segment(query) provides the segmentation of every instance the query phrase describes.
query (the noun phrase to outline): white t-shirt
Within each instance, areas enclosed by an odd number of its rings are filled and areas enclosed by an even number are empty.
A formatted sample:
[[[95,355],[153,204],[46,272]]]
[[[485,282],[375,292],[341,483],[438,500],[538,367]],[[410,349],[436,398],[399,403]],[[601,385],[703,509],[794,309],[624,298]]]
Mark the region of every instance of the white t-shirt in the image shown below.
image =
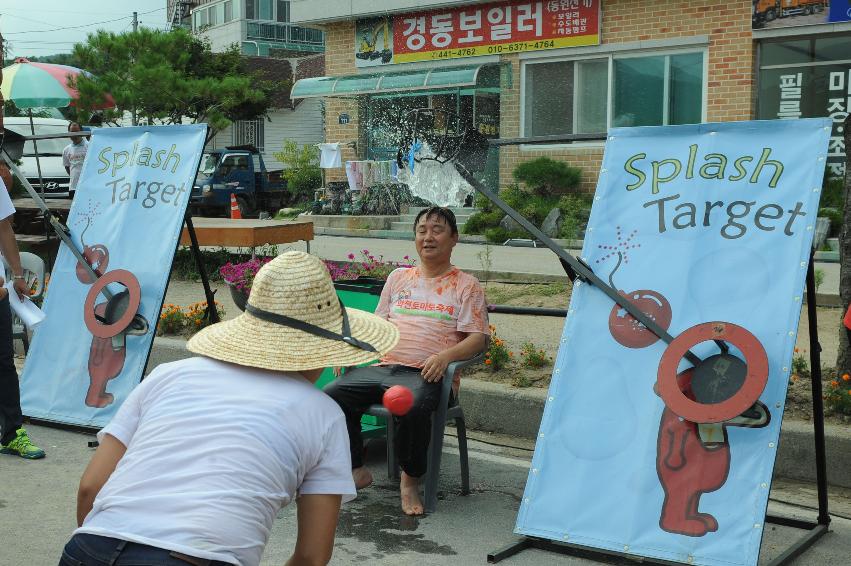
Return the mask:
[[[76,190],[84,160],[86,156],[88,148],[88,141],[83,138],[79,144],[72,143],[66,146],[63,151],[63,166],[69,168],[70,181],[69,182],[69,190],[73,191]]]
[[[110,423],[97,436],[112,435],[128,448],[97,497],[79,532],[122,539],[172,550],[196,557],[250,566],[258,564],[278,511],[299,494],[340,494],[349,502],[355,495],[344,415],[336,403],[299,374],[282,374],[233,365],[207,358],[197,357],[158,366],[128,397]]]
[[[0,178],[0,220],[6,219],[14,214],[16,210],[13,205],[7,188],[2,178]]]
[[[322,143],[318,144],[320,151],[320,168],[338,168],[342,167],[340,143]]]

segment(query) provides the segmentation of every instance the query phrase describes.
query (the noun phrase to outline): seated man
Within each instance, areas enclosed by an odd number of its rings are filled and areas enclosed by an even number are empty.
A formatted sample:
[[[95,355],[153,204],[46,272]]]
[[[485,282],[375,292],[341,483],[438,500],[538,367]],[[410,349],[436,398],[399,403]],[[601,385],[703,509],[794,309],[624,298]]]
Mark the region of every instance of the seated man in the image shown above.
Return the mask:
[[[400,488],[402,510],[409,515],[423,514],[423,505],[419,493],[419,479],[426,471],[431,416],[440,398],[442,377],[449,363],[474,357],[486,347],[489,331],[486,301],[482,287],[475,278],[462,272],[450,263],[452,250],[459,238],[454,214],[447,208],[433,207],[420,211],[415,220],[415,245],[421,264],[411,268],[400,268],[391,273],[382,292],[376,314],[394,323],[400,331],[400,339],[396,347],[382,357],[378,365],[354,369],[326,386],[325,390],[344,410],[349,435],[354,481],[358,490],[372,483],[371,473],[363,464],[363,443],[360,435],[362,415],[371,404],[380,403],[384,392],[393,385],[404,385],[413,392],[414,402],[410,412],[399,419],[395,447],[402,471]],[[460,377],[455,375],[454,389],[456,393]]]
[[[297,537],[288,566],[326,564],[331,557],[341,501],[355,497],[348,456],[344,417],[338,406],[314,386],[323,368],[338,363],[354,365],[368,362],[393,348],[399,331],[389,322],[369,313],[341,307],[324,262],[303,252],[289,251],[269,262],[257,273],[245,312],[236,318],[209,326],[190,339],[186,349],[200,356],[158,366],[128,397],[109,424],[99,432],[100,444],[80,482],[77,501],[78,528],[64,549],[60,565],[156,565],[258,566],[279,510],[296,500]]]

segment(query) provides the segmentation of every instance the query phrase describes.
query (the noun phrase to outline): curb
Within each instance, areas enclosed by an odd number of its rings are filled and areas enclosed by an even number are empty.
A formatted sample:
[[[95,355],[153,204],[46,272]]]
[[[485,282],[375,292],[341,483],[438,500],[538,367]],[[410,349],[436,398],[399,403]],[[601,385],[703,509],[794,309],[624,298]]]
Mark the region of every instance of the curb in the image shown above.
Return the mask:
[[[496,433],[533,440],[537,437],[547,395],[546,389],[520,389],[466,377],[464,381],[462,400],[467,427],[472,430]],[[815,449],[812,424],[798,421],[784,421],[781,428],[780,444],[774,468],[774,476],[814,482],[816,478],[815,461]],[[851,468],[851,433],[847,427],[825,424],[828,484],[851,489],[851,477],[846,471]],[[155,338],[146,369],[146,375],[158,365],[183,359],[193,355],[185,349],[186,340],[160,336]]]

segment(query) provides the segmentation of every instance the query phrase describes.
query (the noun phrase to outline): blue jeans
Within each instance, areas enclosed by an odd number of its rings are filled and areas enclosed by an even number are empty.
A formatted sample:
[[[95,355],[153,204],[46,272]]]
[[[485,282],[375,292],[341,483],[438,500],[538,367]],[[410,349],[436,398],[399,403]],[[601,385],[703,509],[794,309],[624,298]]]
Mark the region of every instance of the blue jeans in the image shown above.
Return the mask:
[[[198,566],[229,566],[228,563],[185,556],[165,549],[92,534],[75,534],[66,545],[63,551],[59,566],[185,566],[189,565]]]

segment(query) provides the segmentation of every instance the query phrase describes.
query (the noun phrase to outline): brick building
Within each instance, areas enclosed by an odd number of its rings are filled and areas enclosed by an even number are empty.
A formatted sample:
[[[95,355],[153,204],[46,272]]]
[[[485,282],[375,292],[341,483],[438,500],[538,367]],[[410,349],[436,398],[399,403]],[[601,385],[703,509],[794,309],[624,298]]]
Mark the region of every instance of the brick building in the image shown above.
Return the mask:
[[[324,98],[326,141],[358,142],[345,150],[344,159],[386,159],[392,157],[393,136],[408,109],[420,107],[455,108],[462,124],[476,128],[488,137],[511,138],[552,135],[605,133],[611,126],[680,124],[780,117],[768,98],[786,96],[778,88],[786,55],[803,41],[813,46],[819,41],[851,60],[851,27],[846,23],[753,31],[756,3],[749,0],[541,0],[469,1],[414,0],[336,2],[332,0],[292,0],[291,19],[300,25],[321,27],[326,33],[326,78],[297,83],[293,95]],[[517,163],[542,155],[564,160],[583,169],[583,190],[593,192],[604,146],[601,140],[543,145],[502,146],[489,163],[504,187]],[[802,55],[793,61],[806,67],[822,62],[812,48],[808,59]],[[770,65],[759,65],[760,48],[774,58]],[[800,115],[827,115],[822,107]],[[770,77],[774,84],[760,86],[759,76]],[[851,68],[838,54],[835,63]]]

